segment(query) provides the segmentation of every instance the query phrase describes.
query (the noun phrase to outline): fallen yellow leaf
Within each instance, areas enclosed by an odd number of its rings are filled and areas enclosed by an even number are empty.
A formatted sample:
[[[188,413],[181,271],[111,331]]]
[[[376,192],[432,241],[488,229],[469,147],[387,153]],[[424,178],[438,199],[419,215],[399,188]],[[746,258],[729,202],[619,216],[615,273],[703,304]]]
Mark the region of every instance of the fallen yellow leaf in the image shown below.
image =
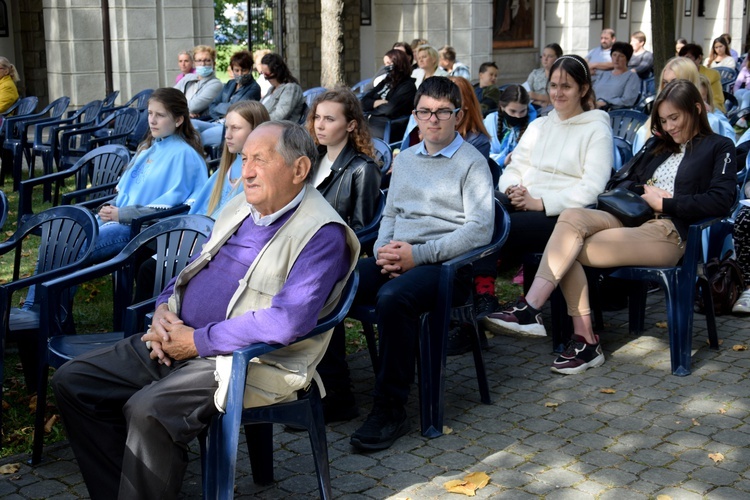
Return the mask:
[[[478,489],[484,488],[490,481],[490,477],[484,472],[473,472],[464,477],[465,480],[476,485]]]
[[[451,427],[443,425],[443,434],[448,435],[453,433],[453,429]]]
[[[475,496],[476,486],[472,483],[468,483],[463,480],[452,480],[445,483],[444,486],[447,492],[463,494],[467,496]]]
[[[658,321],[655,325],[657,328],[661,328],[666,329],[667,327],[668,326],[666,321],[661,321],[659,323]]]
[[[600,393],[609,394],[615,394],[616,392],[616,390],[612,388],[604,388],[600,390]]]
[[[475,496],[476,490],[484,487],[489,483],[490,477],[484,472],[476,472],[467,474],[463,479],[449,481],[444,484],[444,488],[449,492],[462,494],[468,496]]]
[[[51,432],[53,427],[57,421],[58,421],[59,417],[56,413],[45,423],[44,428],[44,432],[48,434],[49,433]]]
[[[724,455],[720,453],[712,453],[707,456],[711,459],[716,463],[721,463],[724,459]]]
[[[550,408],[555,408],[559,406],[559,403],[550,402],[546,402],[544,406]]]
[[[668,495],[662,494],[660,495],[658,495],[656,500],[672,500],[672,497]]]
[[[735,351],[744,351],[748,350],[748,346],[747,345],[737,344],[739,345],[735,345],[731,348]]]
[[[722,408],[721,408],[717,411],[721,414],[725,414],[727,413],[726,409]]]
[[[6,464],[2,466],[0,466],[0,474],[12,474],[16,472],[20,469],[20,464],[18,463],[13,463],[9,464]]]
[[[700,426],[701,424],[696,420],[698,419],[693,418],[692,420],[692,424],[695,426]]]

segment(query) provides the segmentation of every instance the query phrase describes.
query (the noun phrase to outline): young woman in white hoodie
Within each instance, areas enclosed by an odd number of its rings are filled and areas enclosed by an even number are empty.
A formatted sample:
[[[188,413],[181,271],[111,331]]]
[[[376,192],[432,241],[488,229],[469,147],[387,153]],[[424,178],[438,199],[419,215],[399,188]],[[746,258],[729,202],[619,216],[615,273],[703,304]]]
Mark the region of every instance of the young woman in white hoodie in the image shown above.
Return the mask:
[[[510,211],[511,225],[509,237],[500,254],[503,266],[516,265],[522,261],[524,254],[542,252],[561,212],[566,208],[583,207],[596,203],[597,195],[603,191],[612,171],[613,157],[613,143],[610,122],[607,113],[596,109],[589,69],[585,61],[577,55],[566,55],[557,59],[550,69],[549,96],[554,109],[546,116],[532,121],[519,141],[498,183],[498,195]],[[498,307],[494,296],[494,260],[490,265],[482,266],[487,274],[475,277],[478,311],[488,314]],[[494,320],[489,316],[486,321],[488,327],[493,330]]]

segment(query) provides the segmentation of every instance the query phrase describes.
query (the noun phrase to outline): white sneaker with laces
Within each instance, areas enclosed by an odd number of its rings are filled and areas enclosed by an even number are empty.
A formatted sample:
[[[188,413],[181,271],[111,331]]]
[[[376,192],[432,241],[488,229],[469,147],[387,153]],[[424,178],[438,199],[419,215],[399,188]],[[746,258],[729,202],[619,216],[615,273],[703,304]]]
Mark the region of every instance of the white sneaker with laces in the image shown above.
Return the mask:
[[[750,289],[745,289],[742,293],[738,299],[735,303],[732,309],[732,313],[750,314]]]

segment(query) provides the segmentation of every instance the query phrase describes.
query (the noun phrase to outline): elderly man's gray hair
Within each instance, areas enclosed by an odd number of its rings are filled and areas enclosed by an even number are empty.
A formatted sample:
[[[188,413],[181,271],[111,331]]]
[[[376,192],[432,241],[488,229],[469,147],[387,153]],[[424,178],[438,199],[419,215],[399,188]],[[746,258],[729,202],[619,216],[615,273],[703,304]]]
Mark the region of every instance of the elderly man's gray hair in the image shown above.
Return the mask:
[[[311,162],[311,169],[305,181],[312,182],[317,165],[318,153],[316,146],[312,138],[306,129],[300,125],[291,121],[285,120],[278,120],[263,123],[256,128],[271,126],[275,126],[282,129],[282,133],[276,146],[276,150],[283,158],[286,165],[290,166],[300,157],[305,156],[309,158]]]

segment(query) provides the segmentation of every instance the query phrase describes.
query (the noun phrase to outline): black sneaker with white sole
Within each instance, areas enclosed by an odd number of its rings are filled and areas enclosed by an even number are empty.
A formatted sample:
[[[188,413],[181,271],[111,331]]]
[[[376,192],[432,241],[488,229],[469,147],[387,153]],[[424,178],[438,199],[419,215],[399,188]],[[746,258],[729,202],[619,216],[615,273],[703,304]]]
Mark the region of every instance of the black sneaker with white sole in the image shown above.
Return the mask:
[[[553,363],[550,369],[554,372],[567,375],[580,373],[590,368],[601,366],[605,360],[598,338],[596,344],[588,344],[583,337],[576,334],[573,334],[565,350]]]
[[[541,311],[534,308],[527,303],[525,297],[521,297],[508,308],[502,311],[491,314],[484,319],[485,326],[491,330],[496,331],[503,331],[534,336],[547,336],[546,331],[542,321],[542,316]]]

